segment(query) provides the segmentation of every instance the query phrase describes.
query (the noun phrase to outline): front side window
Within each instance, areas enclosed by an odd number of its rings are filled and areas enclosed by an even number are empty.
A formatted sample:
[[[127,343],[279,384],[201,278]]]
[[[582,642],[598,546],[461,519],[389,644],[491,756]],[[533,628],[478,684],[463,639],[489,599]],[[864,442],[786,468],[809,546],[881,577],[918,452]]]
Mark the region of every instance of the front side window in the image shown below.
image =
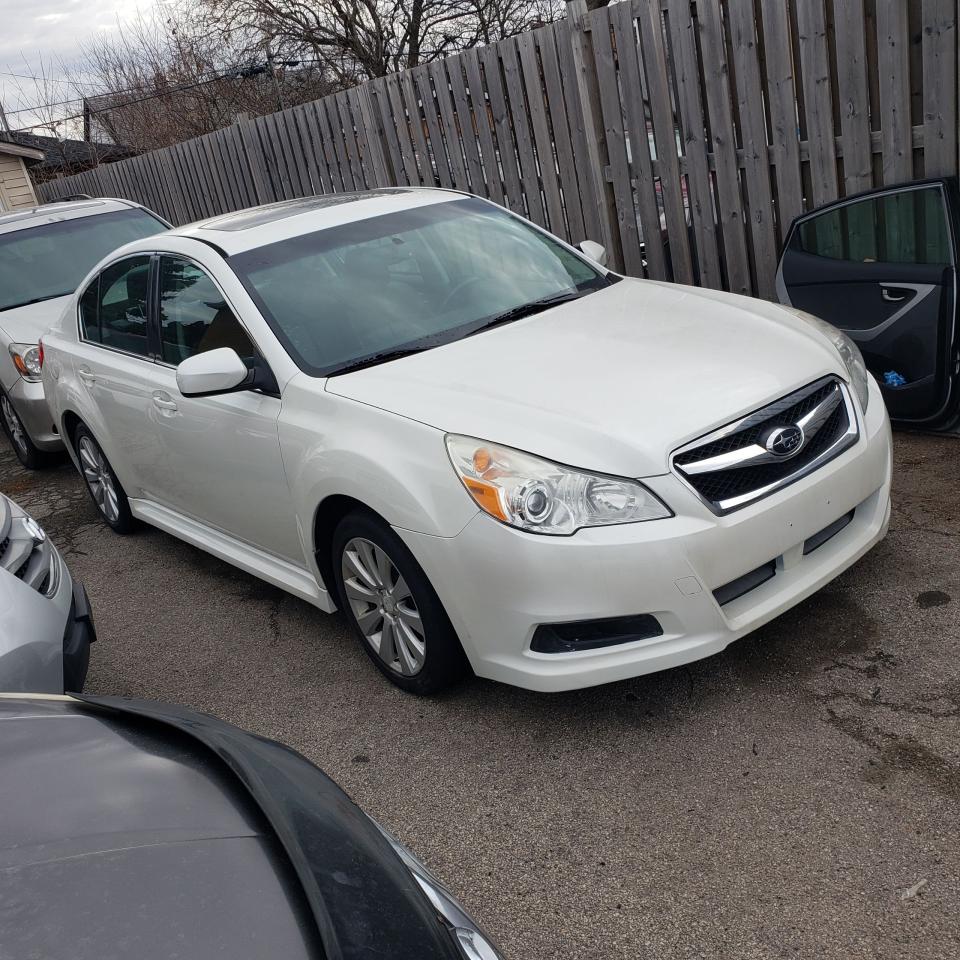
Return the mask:
[[[162,358],[164,362],[175,365],[196,354],[223,347],[233,348],[243,360],[253,361],[255,351],[251,340],[230,309],[216,285],[202,269],[189,261],[178,257],[163,256],[160,269],[159,311]]]
[[[147,321],[150,269],[150,255],[138,255],[123,259],[105,268],[86,290],[80,300],[80,318],[84,339],[139,356],[149,356]]]
[[[871,262],[946,265],[953,261],[944,195],[939,185],[915,189],[910,189],[869,197],[827,210],[802,222],[796,233],[794,243],[803,252],[832,259],[856,262]]]
[[[44,224],[0,235],[0,311],[71,294],[94,265],[113,251],[132,241],[164,231],[168,228],[155,217],[138,207]]]
[[[582,296],[613,282],[563,245],[501,209],[475,198],[431,204],[306,234],[231,256],[229,262],[299,367],[314,376],[330,375],[404,352],[449,343],[539,301]]]

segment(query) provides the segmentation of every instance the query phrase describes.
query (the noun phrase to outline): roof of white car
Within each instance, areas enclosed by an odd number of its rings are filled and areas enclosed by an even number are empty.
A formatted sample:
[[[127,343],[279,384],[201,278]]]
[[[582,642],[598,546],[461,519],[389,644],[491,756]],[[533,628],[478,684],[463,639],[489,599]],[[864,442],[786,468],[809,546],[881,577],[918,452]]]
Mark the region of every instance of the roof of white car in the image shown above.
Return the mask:
[[[463,199],[464,194],[453,191],[429,188],[399,187],[357,192],[318,195],[249,208],[177,228],[170,234],[193,238],[215,245],[231,255],[290,238],[349,223],[417,207]]]
[[[125,200],[115,199],[84,199],[82,200],[51,203],[0,215],[0,235],[24,229],[66,220],[102,214],[130,208],[138,205]]]

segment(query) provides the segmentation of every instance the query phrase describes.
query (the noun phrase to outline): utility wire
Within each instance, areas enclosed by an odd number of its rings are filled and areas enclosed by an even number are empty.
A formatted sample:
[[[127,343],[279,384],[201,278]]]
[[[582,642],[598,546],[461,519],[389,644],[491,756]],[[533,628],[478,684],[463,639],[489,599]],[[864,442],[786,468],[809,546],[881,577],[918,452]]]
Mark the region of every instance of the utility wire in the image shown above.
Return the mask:
[[[221,79],[243,79],[266,72],[269,68],[268,64],[254,62],[225,69],[222,73],[195,83],[151,94],[138,99],[111,105],[107,109],[115,109],[125,106],[164,96]],[[109,91],[99,94],[91,94],[62,101],[42,104],[7,111],[8,116],[26,113],[33,113],[50,107],[63,106],[95,99],[99,97],[111,97],[126,93],[136,93],[144,88],[133,87],[115,91]],[[276,59],[272,62],[278,66],[290,67],[305,66],[325,62],[319,58],[298,59]],[[75,119],[83,115],[79,115],[61,118],[61,120]],[[73,83],[64,80],[56,82]]]

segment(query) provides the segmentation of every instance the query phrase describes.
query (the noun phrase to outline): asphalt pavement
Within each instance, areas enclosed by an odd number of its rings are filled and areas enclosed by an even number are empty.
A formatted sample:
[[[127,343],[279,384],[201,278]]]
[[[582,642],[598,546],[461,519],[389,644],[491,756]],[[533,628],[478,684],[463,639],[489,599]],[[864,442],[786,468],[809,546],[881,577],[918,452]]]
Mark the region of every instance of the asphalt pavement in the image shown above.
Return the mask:
[[[40,520],[92,597],[100,638],[92,654],[88,691],[177,701],[293,746],[324,768],[363,807],[401,838],[450,885],[513,960],[640,958],[912,958],[957,960],[960,948],[960,441],[900,434],[896,438],[894,514],[888,539],[821,593],[719,655],[691,666],[577,693],[539,695],[476,679],[437,699],[416,699],[393,688],[375,671],[342,622],[154,529],[121,538],[101,524],[72,465],[27,474],[0,439],[0,488]]]

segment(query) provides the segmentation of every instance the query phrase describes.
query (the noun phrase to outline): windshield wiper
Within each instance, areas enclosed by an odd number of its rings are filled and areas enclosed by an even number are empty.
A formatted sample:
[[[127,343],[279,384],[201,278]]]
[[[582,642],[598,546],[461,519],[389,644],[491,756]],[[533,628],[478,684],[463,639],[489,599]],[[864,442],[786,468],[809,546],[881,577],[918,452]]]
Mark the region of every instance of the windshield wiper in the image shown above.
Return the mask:
[[[557,305],[578,299],[583,296],[583,292],[569,292],[553,295],[529,302],[510,309],[486,320],[468,332],[465,336],[471,336],[477,333],[539,313]]]
[[[381,352],[344,364],[326,375],[331,377],[381,364],[389,361],[425,351],[439,344],[431,341],[427,344],[423,343],[413,346],[398,348]]]
[[[377,353],[345,364],[326,374],[330,377],[377,365],[434,348],[450,341],[449,332],[435,334],[406,346]],[[482,322],[465,333],[464,338],[484,330],[538,313],[556,305],[578,299],[584,293],[570,291],[526,303],[494,316]]]
[[[31,305],[53,299],[57,299],[69,295],[69,290],[68,293],[59,293],[51,295],[32,298],[21,302],[0,306],[0,312],[19,308],[24,306]]]

